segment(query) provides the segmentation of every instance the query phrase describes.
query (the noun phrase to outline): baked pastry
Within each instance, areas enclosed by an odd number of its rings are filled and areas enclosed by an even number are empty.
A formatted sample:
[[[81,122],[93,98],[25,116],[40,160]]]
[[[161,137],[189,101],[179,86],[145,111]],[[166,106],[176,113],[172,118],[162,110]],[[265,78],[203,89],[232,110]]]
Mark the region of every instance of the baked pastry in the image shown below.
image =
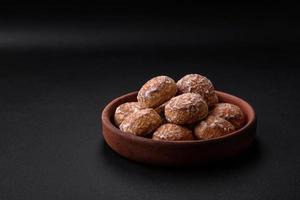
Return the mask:
[[[223,118],[233,124],[236,129],[240,129],[245,123],[246,121],[245,116],[243,112],[238,106],[228,103],[217,103],[213,108],[210,114]]]
[[[155,140],[175,141],[193,140],[194,138],[191,130],[188,129],[179,125],[168,123],[160,126],[153,134],[152,139]]]
[[[136,111],[128,115],[123,121],[120,125],[120,130],[127,133],[133,134],[139,136],[144,136],[148,134],[153,132],[155,130],[160,126],[162,122],[161,118],[157,112],[154,109],[150,108],[146,108],[148,109],[144,109]]]
[[[165,116],[167,120],[171,123],[178,124],[191,124],[200,120],[206,117],[208,113],[208,107],[206,103],[200,95],[195,93],[187,93],[174,97],[169,101],[165,107]]]
[[[224,119],[216,116],[210,116],[205,120],[200,122],[195,126],[194,130],[194,134],[197,139],[209,139],[218,137],[223,136],[232,132],[236,129],[235,128],[231,123]]]
[[[175,81],[171,78],[167,76],[157,76],[145,83],[139,91],[137,97],[138,102],[140,103],[141,107],[146,108],[155,108],[172,98],[177,92],[177,87]]]
[[[201,95],[206,102],[209,107],[217,103],[218,102],[218,98],[215,92],[214,87],[212,83],[209,79],[204,76],[197,74],[189,74],[187,75],[186,75],[177,82],[178,91],[180,94],[185,93],[196,93]]]
[[[114,116],[114,121],[117,126],[119,126],[128,115],[132,113],[141,109],[141,108],[138,102],[127,102],[123,104],[122,104],[116,108],[116,110]]]

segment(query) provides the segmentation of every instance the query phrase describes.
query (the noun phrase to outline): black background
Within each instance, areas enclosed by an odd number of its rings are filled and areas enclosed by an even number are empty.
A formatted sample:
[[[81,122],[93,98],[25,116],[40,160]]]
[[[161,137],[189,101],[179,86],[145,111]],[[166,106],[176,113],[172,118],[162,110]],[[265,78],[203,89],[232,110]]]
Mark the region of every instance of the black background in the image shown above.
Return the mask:
[[[115,2],[98,5],[89,5],[78,2],[71,4],[5,4],[1,6],[0,21],[0,199],[186,199],[299,199],[300,176],[299,135],[300,102],[299,89],[300,80],[299,57],[300,30],[296,6],[267,1],[262,4],[244,4],[228,3],[224,4],[180,5],[169,4],[165,6],[148,2],[144,5],[131,4]],[[186,73],[198,73],[208,76],[214,83],[216,88],[244,98],[251,103],[257,112],[258,120],[257,140],[242,156],[204,167],[164,168],[142,165],[127,160],[117,155],[104,143],[101,132],[100,116],[101,111],[108,102],[119,95],[136,90],[148,79],[157,75],[166,74],[177,80]]]

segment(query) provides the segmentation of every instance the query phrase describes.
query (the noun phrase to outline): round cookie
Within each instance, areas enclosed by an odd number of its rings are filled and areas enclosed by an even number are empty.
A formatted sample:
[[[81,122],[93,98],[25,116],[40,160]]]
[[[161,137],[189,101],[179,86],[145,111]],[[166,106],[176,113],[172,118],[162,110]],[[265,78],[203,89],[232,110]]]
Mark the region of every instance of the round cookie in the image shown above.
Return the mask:
[[[171,78],[167,76],[158,76],[153,78],[144,84],[139,91],[137,97],[137,99],[140,104],[143,108],[154,108],[162,104],[172,98],[177,92],[177,87],[175,81]]]
[[[160,126],[154,133],[152,137],[153,140],[159,140],[172,141],[176,141],[193,140],[194,138],[192,132],[192,131],[186,128],[179,125],[168,123]]]
[[[114,121],[117,126],[119,126],[128,115],[132,113],[141,109],[141,108],[138,102],[127,102],[123,104],[122,104],[116,108],[116,110],[114,116]]]
[[[231,123],[224,119],[216,116],[210,116],[205,120],[200,122],[195,126],[194,130],[194,134],[197,139],[209,139],[218,137],[223,136],[232,132],[236,129],[235,128]]]
[[[120,130],[127,133],[133,134],[139,136],[143,136],[148,134],[152,132],[158,128],[161,124],[162,122],[161,118],[157,112],[154,109],[150,108],[146,108],[148,109],[144,109],[136,111],[127,116],[124,120],[120,125]]]
[[[185,93],[196,93],[201,95],[206,102],[209,107],[217,103],[218,101],[218,97],[215,92],[214,87],[212,83],[209,79],[204,76],[197,74],[188,74],[181,78],[177,83],[178,90],[180,94]]]
[[[228,103],[217,103],[213,108],[210,114],[223,118],[233,124],[236,129],[239,129],[245,124],[246,120],[243,112],[238,106]]]
[[[200,120],[206,117],[208,113],[208,107],[206,103],[200,95],[195,93],[187,93],[174,97],[169,101],[165,107],[165,116],[167,120],[171,123],[178,124],[191,124]]]

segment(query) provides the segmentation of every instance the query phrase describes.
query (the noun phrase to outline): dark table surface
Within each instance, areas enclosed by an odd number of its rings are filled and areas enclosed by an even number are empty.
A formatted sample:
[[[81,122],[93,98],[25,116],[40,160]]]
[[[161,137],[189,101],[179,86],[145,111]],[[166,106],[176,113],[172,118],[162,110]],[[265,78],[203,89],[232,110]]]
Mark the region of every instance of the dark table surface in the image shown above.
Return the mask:
[[[221,39],[215,43],[210,41],[203,47],[200,39],[191,39],[188,33],[180,32],[180,36],[187,38],[187,44],[176,48],[170,43],[180,40],[175,36],[168,41],[167,36],[171,31],[162,25],[156,26],[157,36],[161,32],[165,39],[150,40],[148,35],[141,36],[138,28],[130,30],[138,34],[131,39],[138,42],[122,44],[127,47],[117,51],[117,47],[109,44],[113,49],[102,49],[102,40],[96,40],[98,46],[91,43],[85,45],[64,43],[60,46],[61,37],[57,36],[57,41],[53,35],[57,27],[53,28],[49,37],[44,33],[31,31],[40,36],[36,43],[31,43],[30,33],[24,33],[24,43],[18,43],[19,38],[8,40],[1,46],[0,73],[0,199],[155,199],[300,199],[300,137],[299,130],[300,108],[299,102],[300,68],[296,49],[284,48],[296,40],[295,32],[290,40],[286,34],[285,40],[277,40],[281,33],[272,36],[278,43],[266,42],[258,34],[253,37],[252,32],[264,32],[264,26],[254,26],[251,33],[232,22],[234,26],[227,30],[229,35],[239,30],[244,37],[241,44],[238,42],[228,48]],[[199,73],[207,76],[214,82],[216,89],[228,92],[243,98],[253,105],[258,117],[257,137],[253,145],[243,154],[237,157],[207,167],[164,168],[142,165],[123,158],[112,151],[103,141],[100,120],[101,111],[108,102],[118,96],[138,89],[145,81],[154,76],[163,74],[168,75],[177,80],[186,73]],[[18,24],[14,21],[4,32],[3,37],[12,38]],[[244,42],[248,39],[259,42],[253,45]],[[55,45],[44,44],[48,37]],[[208,33],[217,33],[216,29],[210,28]],[[175,24],[162,22],[175,28]],[[81,33],[79,37],[86,37],[86,33]],[[143,43],[145,38],[153,42]],[[123,26],[117,26],[115,33]],[[77,30],[71,29],[70,35]],[[197,45],[190,45],[194,40]],[[181,26],[187,26],[182,21]],[[130,44],[136,44],[129,49]],[[129,30],[123,27],[125,32]]]

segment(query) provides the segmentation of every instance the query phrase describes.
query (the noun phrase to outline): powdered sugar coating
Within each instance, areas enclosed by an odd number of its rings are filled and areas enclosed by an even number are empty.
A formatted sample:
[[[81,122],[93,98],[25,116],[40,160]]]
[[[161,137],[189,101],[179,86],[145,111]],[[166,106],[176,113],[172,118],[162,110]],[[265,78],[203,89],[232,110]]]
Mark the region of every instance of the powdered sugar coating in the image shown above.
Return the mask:
[[[161,140],[172,141],[176,141],[193,140],[194,138],[192,132],[192,131],[186,128],[179,125],[168,123],[160,126],[154,133],[152,137],[153,140]]]
[[[128,115],[132,113],[141,109],[140,104],[137,102],[127,102],[118,106],[115,112],[114,119],[116,125],[119,126]]]
[[[162,104],[172,98],[177,92],[177,87],[175,81],[171,78],[167,76],[157,76],[145,83],[139,91],[137,97],[137,99],[140,104],[143,108],[154,108]]]
[[[246,120],[243,112],[238,106],[228,103],[217,103],[213,108],[210,114],[223,118],[233,124],[236,129],[240,129],[245,123]]]
[[[197,74],[190,74],[186,75],[177,82],[177,85],[179,93],[196,93],[201,95],[208,105],[209,107],[217,103],[218,102],[218,98],[214,90],[214,87],[212,83],[209,79],[204,76]]]
[[[194,131],[195,137],[198,139],[207,139],[219,137],[230,133],[234,131],[236,129],[235,128],[231,123],[224,119],[216,116],[209,116],[206,120],[202,121],[195,126]]]
[[[120,130],[127,133],[133,134],[139,136],[143,136],[148,134],[152,132],[158,128],[161,124],[162,122],[161,118],[155,110],[151,108],[146,108],[148,109],[144,109],[136,111],[127,116],[124,120],[120,125]]]
[[[200,120],[206,117],[208,113],[208,107],[206,103],[200,95],[195,93],[187,93],[174,97],[169,101],[165,107],[165,116],[167,120],[171,123],[178,124],[191,124]]]

